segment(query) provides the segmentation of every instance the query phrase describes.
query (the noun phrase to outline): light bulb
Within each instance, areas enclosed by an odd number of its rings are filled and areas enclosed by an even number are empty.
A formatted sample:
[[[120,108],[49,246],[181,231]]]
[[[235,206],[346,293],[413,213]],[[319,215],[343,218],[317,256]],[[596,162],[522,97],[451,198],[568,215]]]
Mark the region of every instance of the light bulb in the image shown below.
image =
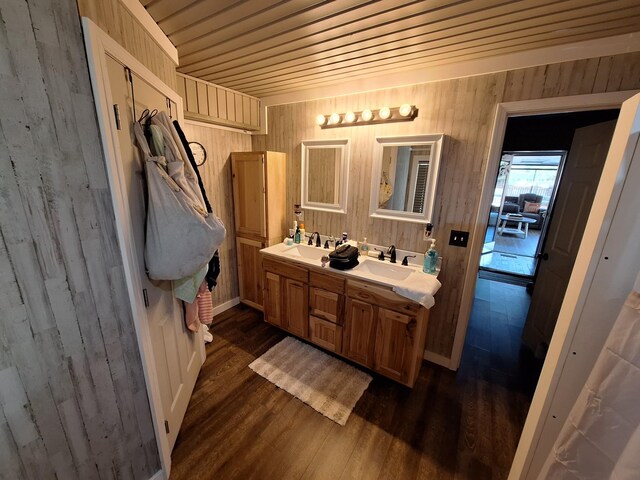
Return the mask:
[[[356,119],[356,114],[350,111],[346,113],[344,119],[346,123],[353,123]]]
[[[325,115],[321,114],[318,114],[316,118],[316,123],[320,126],[324,125],[326,123],[326,119]]]
[[[373,117],[373,114],[371,110],[369,109],[364,109],[366,110],[362,111],[361,116],[363,121],[371,121]]]
[[[399,114],[404,117],[409,116],[412,112],[413,109],[411,105],[407,104],[404,104],[400,106],[399,110]]]
[[[340,115],[336,113],[332,113],[330,117],[329,118],[329,124],[335,125],[340,123],[341,119]]]
[[[379,114],[380,118],[385,120],[391,117],[391,112],[389,108],[387,107],[383,107],[379,110]]]

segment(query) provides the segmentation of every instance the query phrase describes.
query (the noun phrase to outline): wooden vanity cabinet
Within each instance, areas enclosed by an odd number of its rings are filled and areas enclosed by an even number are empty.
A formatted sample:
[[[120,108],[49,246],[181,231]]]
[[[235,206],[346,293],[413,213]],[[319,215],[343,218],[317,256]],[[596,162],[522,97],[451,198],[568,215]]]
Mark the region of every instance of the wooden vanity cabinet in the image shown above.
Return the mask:
[[[304,267],[265,256],[263,260],[265,320],[323,348],[347,358],[401,383],[412,387],[418,375],[424,352],[429,311],[419,305],[396,294],[389,288],[358,280],[349,279],[320,268]]]
[[[344,302],[345,280],[343,276],[335,275],[328,272],[319,273],[314,271],[310,271],[309,281],[310,285],[309,294],[310,298],[309,305],[309,340],[322,347],[335,353],[342,353],[343,334]]]
[[[295,335],[307,339],[309,335],[309,301],[308,270],[266,258],[262,262],[263,267],[265,316],[266,321],[286,330]]]
[[[344,327],[343,354],[349,358],[401,383],[412,386],[419,371],[424,350],[428,317],[428,311],[416,303],[399,296],[389,289],[358,281],[349,281],[347,287],[348,304]]]
[[[371,304],[358,300],[349,298],[347,301],[347,307],[343,338],[343,354],[352,360],[373,369],[373,364],[376,328],[375,327],[376,316],[375,307]]]
[[[281,241],[285,234],[285,225],[286,157],[285,153],[265,151],[261,152],[231,152],[231,160],[236,238],[236,248],[238,264],[239,291],[240,301],[262,311],[264,302],[263,295],[264,286],[260,250]]]

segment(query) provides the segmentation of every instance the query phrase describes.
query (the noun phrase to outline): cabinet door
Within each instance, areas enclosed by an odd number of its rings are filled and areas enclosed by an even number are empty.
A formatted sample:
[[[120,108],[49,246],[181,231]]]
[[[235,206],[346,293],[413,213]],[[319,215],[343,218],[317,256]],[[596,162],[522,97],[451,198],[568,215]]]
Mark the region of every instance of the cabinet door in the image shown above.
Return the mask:
[[[343,296],[336,293],[327,291],[327,290],[311,287],[310,290],[310,315],[316,316],[328,321],[339,325],[343,324],[342,314],[343,304]]]
[[[342,339],[342,327],[326,320],[309,315],[309,337],[310,341],[326,349],[337,353],[341,353]]]
[[[263,276],[261,258],[259,253],[260,249],[264,248],[264,244],[255,241],[237,237],[237,253],[238,265],[239,293],[241,301],[255,308],[262,310],[263,306]]]
[[[264,272],[264,294],[265,320],[268,322],[280,327],[283,327],[282,305],[281,278],[280,276],[271,272]]]
[[[342,354],[355,361],[369,367],[373,366],[373,356],[375,329],[375,309],[371,304],[352,299],[347,299],[347,306],[345,320],[343,339]]]
[[[410,316],[383,308],[378,308],[377,329],[375,344],[374,363],[374,370],[384,375],[404,383],[409,383],[410,374],[413,355],[416,320]]]
[[[257,238],[266,238],[265,178],[263,153],[232,153],[232,173],[234,202],[235,222],[236,232],[241,235]]]
[[[308,338],[309,319],[308,296],[308,285],[299,281],[287,278],[284,278],[283,284],[284,294],[285,328],[294,335],[304,338]]]

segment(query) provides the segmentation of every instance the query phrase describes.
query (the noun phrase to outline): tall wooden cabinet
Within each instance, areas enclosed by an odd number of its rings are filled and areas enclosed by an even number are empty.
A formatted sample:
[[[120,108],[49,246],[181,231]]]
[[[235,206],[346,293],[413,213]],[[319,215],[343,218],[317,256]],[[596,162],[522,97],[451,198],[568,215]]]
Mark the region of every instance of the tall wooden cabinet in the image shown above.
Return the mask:
[[[244,303],[261,310],[264,306],[262,265],[259,250],[282,241],[285,234],[286,188],[286,157],[284,153],[263,151],[265,152],[235,152],[231,154],[236,239],[240,300]]]

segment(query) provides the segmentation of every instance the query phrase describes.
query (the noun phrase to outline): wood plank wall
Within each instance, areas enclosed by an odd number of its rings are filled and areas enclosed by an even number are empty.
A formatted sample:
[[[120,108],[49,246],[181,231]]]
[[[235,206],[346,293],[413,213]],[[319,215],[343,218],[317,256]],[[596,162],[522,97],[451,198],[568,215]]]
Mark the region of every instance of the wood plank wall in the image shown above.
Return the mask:
[[[183,99],[185,118],[203,122],[243,129],[251,131],[256,131],[260,129],[260,118],[259,114],[260,102],[257,98],[192,77],[177,73],[177,91]]]
[[[159,468],[159,460],[115,228],[114,214],[100,142],[76,0],[4,0],[0,7],[0,191],[0,477],[11,479],[150,478]]]
[[[293,205],[300,202],[300,171],[301,141],[308,139],[351,138],[350,190],[347,215],[308,211],[304,212],[306,229],[335,235],[347,230],[353,238],[362,239],[365,235],[371,243],[387,245],[393,244],[402,249],[424,251],[427,245],[422,239],[422,228],[414,224],[368,218],[372,156],[376,136],[442,133],[446,135],[435,204],[434,231],[443,260],[442,283],[430,321],[427,346],[428,351],[450,358],[468,255],[468,249],[446,246],[451,229],[471,231],[477,213],[496,105],[502,102],[594,93],[640,89],[640,52],[554,64],[498,73],[364,93],[347,96],[272,107],[268,109],[269,135],[253,136],[253,150],[272,150],[286,152],[289,158],[288,175],[288,221],[293,221]],[[321,130],[315,123],[316,114],[323,113],[358,111],[366,108],[395,107],[405,103],[416,104],[421,112],[415,122]]]
[[[118,0],[77,0],[80,14],[89,18],[164,82],[175,91],[177,87],[176,76],[176,66],[170,58],[125,6]]]
[[[208,158],[204,165],[199,168],[208,197],[215,213],[223,222],[227,231],[227,235],[223,244],[219,250],[221,259],[221,273],[216,287],[213,292],[214,307],[239,296],[233,203],[231,169],[230,152],[251,151],[251,138],[248,134],[199,125],[185,124],[184,131],[188,140],[200,142],[207,151]]]

